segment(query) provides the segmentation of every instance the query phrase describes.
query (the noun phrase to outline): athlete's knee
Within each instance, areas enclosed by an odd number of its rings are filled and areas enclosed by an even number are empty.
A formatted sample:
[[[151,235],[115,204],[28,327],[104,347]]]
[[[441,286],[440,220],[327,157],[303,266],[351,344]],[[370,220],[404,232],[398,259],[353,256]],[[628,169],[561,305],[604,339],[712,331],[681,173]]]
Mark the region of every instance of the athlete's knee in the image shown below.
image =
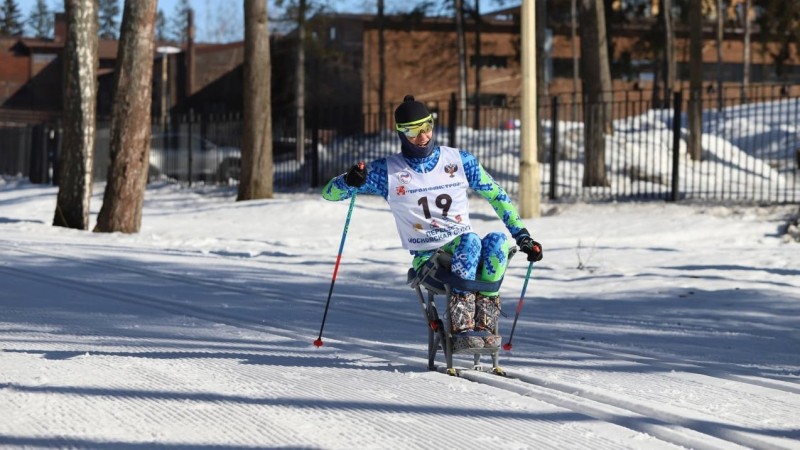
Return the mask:
[[[482,240],[482,247],[486,249],[499,249],[503,248],[508,249],[509,247],[509,242],[508,238],[506,234],[501,232],[489,232]]]
[[[468,232],[461,235],[461,242],[465,244],[471,244],[478,243],[479,246],[481,242],[481,240],[477,233],[473,232]]]

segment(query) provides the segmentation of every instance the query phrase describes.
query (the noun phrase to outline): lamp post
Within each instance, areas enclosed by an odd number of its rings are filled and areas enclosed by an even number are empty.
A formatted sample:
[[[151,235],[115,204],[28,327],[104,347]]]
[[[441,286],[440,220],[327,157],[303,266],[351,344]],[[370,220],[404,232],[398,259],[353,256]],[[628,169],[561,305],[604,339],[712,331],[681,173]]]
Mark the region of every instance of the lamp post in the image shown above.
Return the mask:
[[[180,48],[172,46],[160,46],[155,49],[161,56],[161,87],[160,91],[161,96],[160,123],[163,131],[166,131],[167,119],[167,104],[168,68],[169,54],[176,54],[181,52]]]

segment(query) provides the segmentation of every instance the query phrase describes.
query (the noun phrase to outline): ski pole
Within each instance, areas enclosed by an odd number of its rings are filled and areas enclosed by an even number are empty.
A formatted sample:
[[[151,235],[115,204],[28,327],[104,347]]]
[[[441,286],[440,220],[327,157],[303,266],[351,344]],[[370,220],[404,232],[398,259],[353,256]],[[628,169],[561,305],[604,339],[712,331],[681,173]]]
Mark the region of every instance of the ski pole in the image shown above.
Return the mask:
[[[318,338],[313,343],[314,346],[319,348],[323,345],[322,336],[323,330],[328,312],[334,284],[336,279],[341,258],[351,218],[355,203],[357,192],[354,192],[351,199],[345,223],[336,261],[323,316]],[[359,168],[363,170],[365,162],[359,162]]]
[[[507,343],[503,345],[503,350],[510,351],[512,348],[512,343],[511,343],[516,325],[522,308],[523,302],[532,270],[533,266],[533,261],[531,261],[528,267],[522,290],[518,303],[515,316],[509,338]]]

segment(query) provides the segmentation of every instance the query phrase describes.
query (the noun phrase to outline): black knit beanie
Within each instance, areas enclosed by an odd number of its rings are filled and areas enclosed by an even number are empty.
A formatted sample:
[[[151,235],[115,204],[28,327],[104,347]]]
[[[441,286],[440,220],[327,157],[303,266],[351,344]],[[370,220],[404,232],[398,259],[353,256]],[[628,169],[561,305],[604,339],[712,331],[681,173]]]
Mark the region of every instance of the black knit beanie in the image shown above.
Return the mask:
[[[401,124],[418,121],[424,119],[430,115],[430,113],[423,103],[416,101],[412,95],[406,95],[403,102],[395,111],[394,117],[397,124]],[[406,136],[401,132],[397,130],[397,134],[401,142],[401,152],[406,158],[415,159],[420,159],[428,157],[433,152],[435,145],[434,139],[429,140],[425,147],[419,147],[410,142]]]
[[[412,95],[405,95],[403,102],[396,109],[394,113],[395,123],[400,124],[422,120],[431,114],[430,113],[423,103],[416,101]]]

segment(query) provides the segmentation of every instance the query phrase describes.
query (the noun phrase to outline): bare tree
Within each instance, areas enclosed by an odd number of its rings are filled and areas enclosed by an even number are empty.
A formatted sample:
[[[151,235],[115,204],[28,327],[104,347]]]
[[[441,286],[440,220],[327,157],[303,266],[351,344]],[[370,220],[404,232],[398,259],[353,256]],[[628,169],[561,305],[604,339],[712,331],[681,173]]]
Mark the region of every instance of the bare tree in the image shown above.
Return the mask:
[[[385,41],[385,21],[384,0],[378,0],[377,4],[378,12],[377,18],[378,22],[378,37],[379,71],[378,96],[379,124],[379,129],[382,130],[386,129],[386,117],[385,106],[386,100],[385,95],[386,87],[386,63],[385,50],[386,46]]]
[[[466,53],[466,41],[464,28],[465,26],[463,0],[455,0],[455,12],[456,34],[457,46],[458,68],[458,92],[457,101],[458,119],[462,125],[466,125],[467,121],[466,115],[467,113],[467,76]]]
[[[787,81],[786,78],[790,73],[788,66],[800,46],[800,2],[781,0],[757,0],[754,4],[759,12],[757,21],[759,28],[757,35],[761,38],[762,51],[773,59],[775,75],[783,82]]]
[[[110,151],[111,157],[103,203],[94,232],[113,232],[134,233],[140,231],[144,198],[148,173],[151,130],[151,99],[156,9],[157,0],[126,0],[124,4],[120,38],[114,77],[114,91],[110,135]]]
[[[273,197],[273,169],[271,108],[270,104],[271,64],[269,41],[269,25],[266,2],[262,0],[244,0],[245,31],[244,84],[244,115],[242,161],[242,169],[237,201],[268,198]]]
[[[717,0],[716,5],[716,23],[717,21],[716,33],[717,71],[716,69],[717,87],[718,111],[722,112],[723,106],[723,53],[722,49],[724,38],[724,25],[723,4],[723,0]]]
[[[179,0],[175,5],[172,17],[169,20],[169,32],[173,41],[177,43],[184,43],[188,41],[189,19],[189,11],[192,9],[189,0]]]
[[[36,38],[48,38],[52,36],[53,28],[53,15],[49,9],[45,0],[37,0],[28,18],[28,26]]]
[[[297,122],[296,147],[296,159],[299,165],[304,164],[305,146],[305,71],[306,17],[306,0],[298,0],[297,15],[297,24],[298,36],[296,66],[296,73],[297,75],[295,88],[296,96],[295,100],[296,104],[296,118]]]
[[[689,18],[690,40],[690,53],[689,57],[690,67],[690,85],[688,107],[687,111],[689,132],[688,150],[693,160],[698,161],[702,158],[701,138],[702,128],[702,94],[703,72],[703,58],[702,54],[703,44],[703,27],[702,6],[699,1],[690,2]]]
[[[611,125],[612,116],[610,112],[611,102],[611,81],[603,0],[581,0],[580,27],[582,89],[584,96],[584,149],[585,157],[583,186],[604,186],[608,184],[605,167],[605,146],[604,133],[610,133],[614,130]]]
[[[546,50],[547,10],[546,2],[536,2],[535,7],[536,57],[536,106],[539,112],[548,104],[547,100],[549,91],[547,83],[549,81],[546,76],[546,65],[548,57]],[[538,143],[544,143],[543,126],[541,120],[536,120],[536,138]],[[537,150],[538,154],[537,159],[544,162],[546,149],[545,145],[538,145]]]
[[[93,155],[95,139],[98,56],[97,10],[95,0],[66,0],[64,6],[68,22],[64,53],[64,129],[62,149],[60,154],[58,167],[59,187],[53,225],[57,226],[87,230],[89,226],[89,214],[92,189]]]
[[[241,41],[243,36],[241,10],[237,3],[233,2],[222,2],[206,0],[205,15],[204,41],[221,43],[228,42]]]
[[[675,42],[675,33],[674,33],[672,0],[662,0],[662,9],[661,13],[664,27],[664,42],[665,74],[664,80],[665,88],[665,97],[668,103],[672,94],[675,89],[676,73]]]
[[[474,91],[473,96],[475,100],[474,113],[473,128],[477,129],[480,128],[481,94],[481,69],[483,65],[481,54],[481,27],[480,0],[475,0],[474,7],[472,14],[475,25],[474,58],[475,65],[474,72]]]
[[[578,90],[580,76],[579,75],[579,60],[578,37],[578,15],[577,0],[571,0],[571,12],[570,16],[571,40],[572,70],[572,86],[573,90],[572,95],[572,102],[574,106],[576,103],[576,97]],[[573,106],[573,121],[575,121],[575,114],[576,110]]]
[[[742,91],[741,95],[743,101],[747,101],[750,80],[751,64],[751,20],[752,0],[746,0],[744,3],[744,9],[742,17],[744,28],[743,64],[744,65],[743,70]]]
[[[118,0],[99,0],[99,28],[100,37],[104,39],[117,39],[118,27],[117,17],[119,13],[119,7]]]

